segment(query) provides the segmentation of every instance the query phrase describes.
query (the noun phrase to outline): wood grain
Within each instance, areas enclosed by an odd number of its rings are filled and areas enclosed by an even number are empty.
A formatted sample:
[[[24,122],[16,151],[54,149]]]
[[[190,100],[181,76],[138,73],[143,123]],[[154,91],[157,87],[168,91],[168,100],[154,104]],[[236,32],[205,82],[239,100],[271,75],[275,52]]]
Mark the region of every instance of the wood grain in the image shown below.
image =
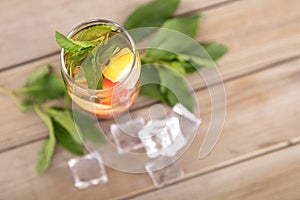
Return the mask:
[[[300,44],[300,29],[298,17],[299,12],[286,12],[289,8],[296,9],[299,1],[291,0],[287,3],[282,3],[282,0],[258,0],[246,0],[244,1],[230,3],[204,12],[205,18],[199,29],[198,40],[215,40],[226,44],[229,48],[229,53],[223,58],[219,62],[221,72],[224,79],[231,79],[235,77],[267,67],[272,64],[284,60],[288,60],[299,53],[298,48]],[[1,102],[0,109],[7,114],[0,116],[0,121],[1,125],[0,132],[0,151],[4,149],[11,148],[20,144],[32,141],[47,136],[46,130],[38,119],[32,114],[27,115],[19,112],[8,97],[1,95]],[[0,75],[0,85],[7,87],[11,89],[21,86],[28,74],[40,65],[50,63],[57,67],[59,67],[59,55],[53,55],[37,61],[22,65],[14,69],[3,71]],[[203,79],[197,74],[193,74],[188,78],[194,88],[197,89],[205,87]],[[150,103],[141,97],[135,104],[135,108],[139,108]],[[267,7],[271,5],[275,5],[272,10]],[[278,10],[279,4],[281,5]]]
[[[114,0],[110,1],[102,0],[96,1],[88,0],[84,1],[78,0],[66,0],[55,2],[49,0],[40,2],[33,0],[24,1],[14,0],[0,2],[0,24],[1,41],[0,50],[1,60],[0,69],[49,54],[58,51],[59,49],[54,39],[54,34],[56,30],[66,33],[79,23],[90,19],[99,18],[111,19],[122,24],[125,19],[134,9],[151,0],[133,0],[125,2],[122,0]],[[226,1],[227,0],[214,0],[210,1],[202,0],[182,0],[181,4],[178,10],[178,14],[192,10],[202,8]]]
[[[204,12],[204,19],[200,25],[199,31],[196,39],[202,41],[215,41],[226,44],[229,48],[229,54],[220,60],[219,64],[219,68],[224,79],[229,79],[233,77],[260,69],[286,59],[300,55],[299,49],[300,47],[300,12],[296,12],[300,5],[300,1],[296,0],[245,0],[238,1]],[[200,78],[199,84],[203,84]]]
[[[137,200],[164,199],[178,199],[187,200],[192,199],[215,200],[241,200],[239,199],[247,200],[268,199],[279,200],[283,199],[298,200],[300,195],[299,189],[300,185],[300,164],[300,156],[299,158],[300,144],[249,160],[238,164],[197,177],[185,181],[150,193],[133,198]]]
[[[228,99],[227,104],[227,115],[223,132],[221,137],[213,152],[206,159],[198,160],[198,151],[209,124],[211,107],[208,91],[204,90],[197,92],[203,123],[192,145],[179,160],[180,165],[186,174],[185,178],[196,176],[245,160],[288,146],[294,141],[299,139],[300,97],[297,92],[300,85],[299,75],[300,71],[300,60],[298,60],[238,79],[225,84]],[[126,197],[139,194],[153,189],[150,179],[146,174],[136,175],[128,174],[109,169],[108,174],[110,180],[108,184],[96,186],[80,191],[73,188],[72,181],[65,162],[72,156],[59,148],[56,153],[53,164],[49,171],[40,177],[35,174],[33,164],[36,160],[36,153],[40,147],[41,140],[28,145],[0,154],[1,163],[0,170],[7,172],[0,175],[1,185],[3,185],[1,194],[4,199],[13,199],[23,197],[42,199],[76,199],[100,197],[104,199]],[[148,114],[146,110],[141,109],[134,113],[142,115]]]

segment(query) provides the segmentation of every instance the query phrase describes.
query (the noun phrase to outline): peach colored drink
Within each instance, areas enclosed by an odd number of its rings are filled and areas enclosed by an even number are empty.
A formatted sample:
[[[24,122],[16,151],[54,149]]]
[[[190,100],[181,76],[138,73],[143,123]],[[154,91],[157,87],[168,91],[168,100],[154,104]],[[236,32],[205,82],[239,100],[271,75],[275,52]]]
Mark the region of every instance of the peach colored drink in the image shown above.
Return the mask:
[[[140,84],[141,74],[141,67],[139,57],[134,45],[133,41],[127,32],[120,26],[116,23],[104,20],[93,20],[81,24],[73,29],[68,36],[76,41],[90,41],[98,44],[93,51],[85,55],[79,53],[65,52],[63,49],[61,53],[62,69],[62,75],[69,95],[74,103],[82,109],[92,114],[94,114],[99,118],[109,118],[125,111],[130,107],[137,96]]]

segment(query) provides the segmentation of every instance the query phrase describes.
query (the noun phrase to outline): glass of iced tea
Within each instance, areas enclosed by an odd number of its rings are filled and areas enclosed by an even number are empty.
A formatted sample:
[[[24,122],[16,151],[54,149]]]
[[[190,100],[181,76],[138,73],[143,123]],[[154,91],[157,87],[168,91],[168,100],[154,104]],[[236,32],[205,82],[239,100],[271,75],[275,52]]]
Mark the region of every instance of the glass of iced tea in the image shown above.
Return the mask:
[[[139,56],[132,39],[126,30],[116,23],[111,21],[98,19],[92,20],[82,23],[77,26],[69,33],[67,37],[72,39],[77,42],[82,42],[93,44],[93,49],[89,48],[88,52],[84,50],[76,52],[61,50],[61,60],[62,66],[61,71],[68,93],[75,104],[82,109],[90,113],[95,115],[99,118],[110,118],[127,110],[132,104],[138,94],[141,77],[141,66]]]

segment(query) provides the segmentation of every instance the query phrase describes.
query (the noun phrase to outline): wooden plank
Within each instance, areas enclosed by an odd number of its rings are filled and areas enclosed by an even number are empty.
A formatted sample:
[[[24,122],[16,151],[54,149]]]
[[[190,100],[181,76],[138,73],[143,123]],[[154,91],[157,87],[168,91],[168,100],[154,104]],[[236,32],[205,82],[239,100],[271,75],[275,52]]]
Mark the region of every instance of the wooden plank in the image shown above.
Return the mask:
[[[300,46],[300,12],[297,11],[300,6],[300,1],[296,0],[242,0],[204,12],[204,19],[201,23],[197,37],[197,40],[204,41],[215,41],[226,44],[229,48],[229,54],[220,60],[219,64],[219,68],[224,79],[229,79],[236,76],[257,70],[277,62],[296,56],[300,55],[298,50]],[[200,85],[203,81],[198,79]]]
[[[152,199],[180,199],[184,200],[193,199],[202,199],[221,200],[226,199],[230,200],[241,199],[245,200],[268,199],[285,199],[294,200],[299,199],[300,177],[299,169],[300,171],[300,156],[299,158],[300,144],[253,159],[219,170],[197,177],[191,179],[144,195],[139,196],[133,199],[143,200]]]
[[[297,1],[291,0],[287,3],[282,3],[281,9],[277,9],[278,5],[283,1],[275,0],[258,0],[247,0],[233,3],[204,12],[205,18],[200,28],[199,40],[211,40],[215,39],[220,42],[224,42],[229,47],[230,51],[220,62],[220,68],[224,79],[233,78],[242,74],[246,74],[252,71],[263,68],[272,63],[285,59],[289,59],[298,53],[298,48],[300,43],[299,36],[300,30],[299,21],[295,20],[298,16],[299,12],[291,12],[281,13],[291,7],[291,9],[297,8]],[[33,115],[27,115],[19,112],[14,106],[8,97],[1,95],[1,102],[0,109],[5,110],[7,114],[0,117],[0,122],[2,126],[0,129],[0,151],[4,149],[13,147],[19,144],[43,137],[47,134],[41,122]],[[5,86],[12,89],[21,86],[29,72],[40,65],[47,63],[51,63],[55,66],[59,67],[59,55],[55,55],[0,73],[0,85]],[[203,81],[197,73],[188,78],[195,89],[205,86]],[[139,98],[135,104],[136,109],[150,102]],[[266,7],[271,5],[275,6],[272,10]],[[253,34],[259,30],[259,35]],[[34,124],[37,128],[31,128]],[[249,23],[244,24],[245,20]],[[255,56],[260,59],[254,59]]]
[[[187,177],[195,176],[233,164],[278,149],[289,146],[292,141],[299,137],[300,97],[297,92],[300,85],[299,75],[300,71],[300,58],[298,60],[235,80],[225,83],[227,94],[227,115],[224,129],[221,137],[213,152],[206,159],[198,160],[199,149],[210,122],[210,112],[211,106],[208,91],[204,90],[197,92],[203,122],[193,143],[181,158],[179,162]],[[76,199],[101,197],[105,199],[110,198],[127,197],[151,190],[153,186],[148,176],[144,174],[138,175],[127,174],[108,169],[109,180],[108,184],[93,187],[79,192],[73,188],[71,178],[65,162],[72,156],[60,149],[57,150],[51,169],[41,176],[37,176],[34,170],[34,164],[36,160],[36,156],[41,144],[41,140],[25,146],[0,154],[1,165],[0,170],[7,172],[0,175],[1,185],[3,185],[1,194],[4,199],[14,199],[20,197],[25,197],[43,199]],[[135,111],[135,115],[147,115],[147,109]]]
[[[59,50],[54,38],[55,29],[65,33],[79,23],[90,19],[99,18],[106,18],[121,23],[125,20],[126,16],[130,13],[137,7],[151,0],[139,0],[125,1],[121,0],[107,1],[95,1],[89,0],[85,1],[77,0],[67,0],[55,2],[49,0],[41,2],[33,0],[24,1],[14,0],[10,1],[1,1],[0,11],[1,15],[0,20],[0,27],[1,37],[6,39],[2,40],[0,49],[1,59],[0,69],[35,58],[37,58]],[[202,0],[182,0],[178,13],[187,12],[191,10],[207,7],[228,0],[214,0],[210,1]]]

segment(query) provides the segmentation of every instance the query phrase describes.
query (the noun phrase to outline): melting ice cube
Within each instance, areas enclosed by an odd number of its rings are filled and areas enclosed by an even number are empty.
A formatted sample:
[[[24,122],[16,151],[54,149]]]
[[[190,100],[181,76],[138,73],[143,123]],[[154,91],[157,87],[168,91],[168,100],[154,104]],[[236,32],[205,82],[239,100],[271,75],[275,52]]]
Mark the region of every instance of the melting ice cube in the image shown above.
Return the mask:
[[[172,111],[169,115],[169,117],[174,117],[178,118],[180,126],[182,133],[187,140],[189,140],[196,132],[198,128],[202,121],[201,120],[201,119],[196,116],[184,107],[182,104],[178,103],[173,107]]]
[[[102,160],[101,155],[97,152],[93,152],[93,153],[86,155],[82,157],[70,159],[68,162],[69,168],[71,169],[74,180],[75,184],[74,182],[75,187],[79,188],[80,189],[85,188],[91,185],[95,185],[101,183],[106,183],[108,180],[106,174],[105,169],[102,163],[101,164]]]
[[[157,159],[150,162],[145,165],[145,167],[147,171],[150,176],[155,187],[160,188],[167,184],[168,184],[183,176],[183,172],[173,158],[169,157],[161,157]]]
[[[112,124],[110,127],[111,132],[115,142],[119,154],[122,154],[143,148],[143,143],[142,145],[141,141],[138,136],[138,133],[145,123],[143,118],[139,117],[132,120],[130,120],[126,122],[118,124]]]
[[[164,120],[151,120],[140,130],[138,134],[146,150],[147,154],[150,158],[154,158],[160,155],[169,156],[174,156],[187,142],[183,135],[182,135],[180,127],[178,118],[174,117],[171,117]]]

